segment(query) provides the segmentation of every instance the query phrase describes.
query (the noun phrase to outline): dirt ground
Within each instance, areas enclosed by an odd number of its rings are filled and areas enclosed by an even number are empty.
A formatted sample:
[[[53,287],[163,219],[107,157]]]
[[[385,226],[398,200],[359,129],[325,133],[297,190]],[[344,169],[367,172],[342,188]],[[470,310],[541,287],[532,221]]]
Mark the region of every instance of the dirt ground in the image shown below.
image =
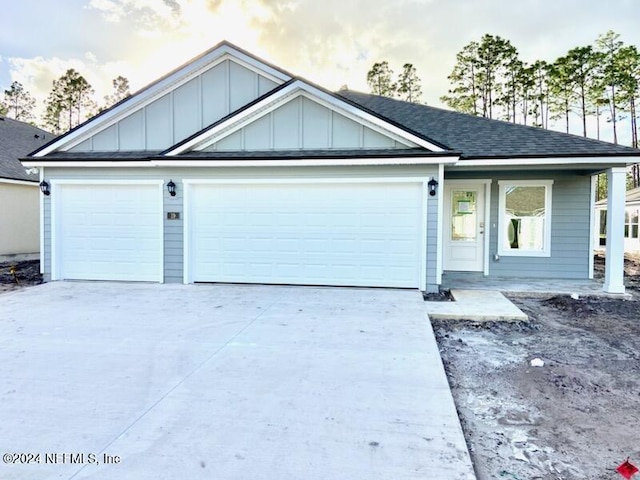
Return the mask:
[[[640,468],[640,258],[629,258],[625,265],[627,287],[632,299],[558,296],[543,298],[517,296],[509,297],[532,319],[527,323],[483,323],[434,321],[434,328],[479,480],[494,479],[528,480],[539,479],[623,479],[614,469],[626,459]],[[544,366],[531,366],[532,359],[542,359]],[[602,274],[603,261],[596,259],[596,270]]]
[[[27,261],[5,262],[0,262],[0,293],[39,284],[42,283],[42,277],[39,271],[40,267],[39,260],[31,260]]]

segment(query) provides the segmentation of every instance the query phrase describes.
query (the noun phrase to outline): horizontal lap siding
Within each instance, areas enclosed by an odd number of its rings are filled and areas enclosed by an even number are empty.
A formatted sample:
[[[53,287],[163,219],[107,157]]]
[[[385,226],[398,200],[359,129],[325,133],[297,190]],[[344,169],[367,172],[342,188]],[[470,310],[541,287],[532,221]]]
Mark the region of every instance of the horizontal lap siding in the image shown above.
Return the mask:
[[[426,259],[427,291],[433,293],[439,290],[438,282],[437,263],[437,257],[438,251],[437,247],[438,241],[438,203],[441,195],[432,196],[427,195],[427,252]],[[437,176],[435,171],[432,176]]]
[[[476,178],[492,178],[491,189],[489,271],[489,276],[553,278],[589,278],[590,237],[590,176],[586,175],[552,172],[548,174],[537,172],[484,172],[475,175]],[[527,257],[502,255],[498,261],[493,259],[498,250],[499,191],[498,180],[553,180],[552,193],[551,251],[551,257]],[[447,174],[446,179],[475,177],[464,172],[464,174]]]
[[[169,283],[178,283],[183,281],[183,233],[184,209],[183,200],[184,190],[182,179],[291,178],[335,178],[352,177],[356,178],[403,177],[430,178],[437,175],[437,168],[421,166],[383,167],[346,167],[256,168],[151,168],[111,169],[103,168],[81,169],[45,168],[45,178],[49,181],[53,179],[120,180],[139,180],[161,179],[167,182],[171,179],[177,185],[175,197],[171,197],[165,187],[163,192],[164,238],[164,282]],[[435,286],[437,281],[436,263],[437,249],[437,207],[438,197],[427,196],[427,258],[426,281],[427,285]],[[50,197],[45,197],[45,279],[49,280],[51,275],[51,220]],[[167,212],[179,212],[180,220],[167,220]]]
[[[183,208],[183,200],[182,189],[177,187],[176,197],[169,196],[168,189],[164,188],[164,206],[163,210],[164,220],[164,279],[165,283],[180,283],[183,279],[183,219],[184,215]],[[169,212],[178,212],[181,218],[174,220],[169,220],[167,216]],[[172,180],[176,183],[176,180]]]

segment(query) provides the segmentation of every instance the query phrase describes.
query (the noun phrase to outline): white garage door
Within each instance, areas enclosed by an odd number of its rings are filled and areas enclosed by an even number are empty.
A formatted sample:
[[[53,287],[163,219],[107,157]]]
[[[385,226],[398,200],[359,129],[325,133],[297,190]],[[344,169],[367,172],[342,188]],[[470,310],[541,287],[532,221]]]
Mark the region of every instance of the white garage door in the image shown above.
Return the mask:
[[[245,183],[188,184],[186,255],[186,282],[223,282],[402,287],[420,287],[424,245],[423,228],[424,213],[422,184],[417,182],[355,183]]]
[[[52,217],[54,233],[53,244],[53,279],[115,280],[128,281],[163,281],[162,247],[162,184],[155,182],[151,184],[57,184],[51,196],[55,210]]]

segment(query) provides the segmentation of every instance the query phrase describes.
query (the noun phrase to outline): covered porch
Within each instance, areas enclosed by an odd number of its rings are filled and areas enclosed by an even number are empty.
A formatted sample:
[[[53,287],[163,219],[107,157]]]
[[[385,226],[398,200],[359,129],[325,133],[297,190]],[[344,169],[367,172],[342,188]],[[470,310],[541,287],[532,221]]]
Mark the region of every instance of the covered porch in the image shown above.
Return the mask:
[[[530,278],[486,277],[480,272],[444,272],[442,280],[442,289],[449,290],[453,289],[474,290],[492,290],[514,294],[524,293],[535,295],[544,295],[573,294],[594,296],[598,295],[609,296],[622,296],[618,293],[614,294],[608,293],[603,289],[603,279],[584,279]]]
[[[497,290],[505,292],[552,293],[574,293],[588,295],[625,293],[624,270],[624,204],[626,185],[626,164],[611,165],[611,159],[594,157],[577,159],[569,163],[542,170],[521,165],[507,169],[502,165],[491,170],[477,171],[471,168],[449,168],[443,179],[445,183],[441,213],[444,220],[441,229],[442,261],[440,286],[445,289],[451,288]],[[608,211],[606,257],[601,275],[594,275],[593,253],[595,249],[594,234],[598,226],[595,213],[596,174],[606,172],[608,183],[607,207]],[[513,234],[509,226],[510,217],[520,218]]]

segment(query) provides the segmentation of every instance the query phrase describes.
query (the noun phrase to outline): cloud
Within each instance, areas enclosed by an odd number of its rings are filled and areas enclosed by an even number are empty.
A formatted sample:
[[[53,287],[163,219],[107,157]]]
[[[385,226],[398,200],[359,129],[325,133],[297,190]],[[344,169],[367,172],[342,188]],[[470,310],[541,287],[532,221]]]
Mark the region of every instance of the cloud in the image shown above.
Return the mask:
[[[525,61],[552,60],[574,46],[593,43],[598,34],[610,29],[620,32],[625,43],[640,44],[640,32],[634,23],[640,15],[640,3],[630,0],[614,0],[616,7],[594,0],[568,0],[552,2],[537,0],[446,0],[398,0],[394,2],[366,0],[85,0],[86,8],[79,12],[70,7],[62,18],[90,26],[93,34],[84,47],[90,54],[77,50],[80,40],[68,27],[60,45],[24,37],[13,45],[17,30],[4,34],[2,67],[10,66],[12,78],[32,86],[35,94],[46,96],[53,80],[71,66],[84,75],[95,88],[99,99],[110,90],[111,79],[120,74],[128,77],[133,89],[140,88],[219,42],[226,39],[270,62],[330,89],[336,89],[345,84],[354,89],[367,91],[366,74],[375,61],[387,60],[397,74],[404,63],[413,63],[422,82],[423,100],[435,106],[449,87],[447,76],[453,68],[456,53],[472,40],[477,40],[485,33],[499,35],[512,41]],[[58,10],[51,10],[48,15],[53,16]]]
[[[111,80],[121,74],[126,77],[136,71],[130,65],[123,61],[100,63],[98,58],[90,52],[86,52],[84,58],[64,59],[58,57],[46,58],[41,57],[29,58],[21,58],[15,57],[7,59],[11,70],[11,81],[19,81],[36,100],[36,117],[39,119],[44,111],[44,103],[51,90],[53,81],[61,77],[68,69],[73,68],[86,78],[95,91],[94,99],[98,104],[102,103],[104,96],[111,92]]]
[[[141,33],[146,34],[157,32],[159,33],[162,29],[173,28],[178,26],[181,12],[181,5],[179,0],[90,0],[88,7],[96,10],[102,13],[107,21],[116,22],[128,21],[138,25]]]

